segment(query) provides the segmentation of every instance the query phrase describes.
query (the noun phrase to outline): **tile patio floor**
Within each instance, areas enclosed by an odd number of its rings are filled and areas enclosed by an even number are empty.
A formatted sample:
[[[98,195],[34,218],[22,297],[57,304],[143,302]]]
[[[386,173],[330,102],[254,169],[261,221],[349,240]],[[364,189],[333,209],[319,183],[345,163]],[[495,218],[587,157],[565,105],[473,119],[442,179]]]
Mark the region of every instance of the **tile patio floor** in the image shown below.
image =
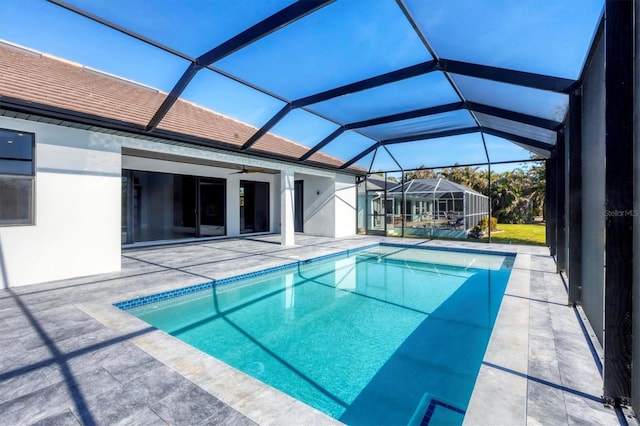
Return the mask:
[[[296,235],[296,247],[281,247],[277,234],[259,237],[218,240],[171,246],[123,250],[121,272],[55,282],[0,290],[0,425],[44,424],[50,425],[103,424],[249,425],[256,424],[336,424],[335,420],[293,399],[184,344],[111,306],[115,302],[173,289],[375,243],[386,238],[358,237],[335,239]],[[466,424],[578,424],[619,425],[636,421],[600,404],[601,384],[598,345],[591,347],[578,310],[566,306],[566,289],[546,248],[393,238],[389,241],[399,243],[514,251],[519,253],[465,419]]]

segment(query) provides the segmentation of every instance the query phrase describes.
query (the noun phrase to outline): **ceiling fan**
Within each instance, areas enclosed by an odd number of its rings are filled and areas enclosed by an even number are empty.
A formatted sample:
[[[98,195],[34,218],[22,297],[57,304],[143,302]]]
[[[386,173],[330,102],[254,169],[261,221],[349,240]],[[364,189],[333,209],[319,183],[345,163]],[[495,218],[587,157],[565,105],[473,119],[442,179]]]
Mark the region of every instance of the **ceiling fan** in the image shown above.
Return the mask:
[[[264,170],[260,169],[249,169],[245,166],[243,165],[241,170],[230,174],[240,174],[259,173],[264,173]]]

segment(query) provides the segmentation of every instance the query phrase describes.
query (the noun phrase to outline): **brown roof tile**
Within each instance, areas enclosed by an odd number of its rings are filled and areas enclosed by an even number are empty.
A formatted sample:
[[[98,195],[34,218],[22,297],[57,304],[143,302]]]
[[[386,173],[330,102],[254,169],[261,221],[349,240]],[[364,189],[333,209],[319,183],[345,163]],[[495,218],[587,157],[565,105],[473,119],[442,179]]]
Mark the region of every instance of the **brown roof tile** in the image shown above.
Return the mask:
[[[0,67],[3,71],[0,75],[0,95],[48,105],[59,108],[86,113],[139,125],[145,125],[162,102],[166,95],[155,90],[87,69],[79,65],[45,55],[38,55],[0,44]]]
[[[89,114],[140,126],[146,126],[167,95],[166,93],[64,60],[0,41],[0,95],[71,111]],[[239,147],[256,132],[256,128],[183,100],[179,99],[160,122],[158,129],[229,144]],[[308,148],[272,134],[265,134],[249,151],[263,152],[296,159],[303,155]],[[345,162],[321,153],[316,153],[312,156],[311,161],[331,166],[339,166]]]

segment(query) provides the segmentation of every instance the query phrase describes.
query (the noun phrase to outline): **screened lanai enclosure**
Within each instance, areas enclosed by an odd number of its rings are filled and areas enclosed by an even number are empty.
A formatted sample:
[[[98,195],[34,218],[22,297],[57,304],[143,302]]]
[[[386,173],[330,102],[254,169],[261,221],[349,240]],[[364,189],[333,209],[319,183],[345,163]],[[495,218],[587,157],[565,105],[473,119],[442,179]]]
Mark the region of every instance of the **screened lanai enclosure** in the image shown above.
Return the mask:
[[[291,186],[280,206],[291,206],[296,167],[312,168],[323,184],[337,177],[359,198],[357,207],[349,207],[348,232],[369,231],[406,236],[414,232],[464,232],[487,212],[485,198],[462,189],[439,192],[443,185],[404,181],[405,171],[461,166],[480,167],[495,171],[506,164],[534,159],[545,161],[547,244],[560,272],[567,276],[568,306],[582,305],[598,339],[603,345],[603,399],[613,405],[640,405],[640,338],[640,304],[640,115],[637,110],[640,85],[639,0],[214,0],[210,1],[146,0],[1,0],[0,5],[0,39],[5,41],[0,61],[0,119],[22,119],[135,137],[141,143],[162,140],[174,149],[216,150],[225,168],[245,171],[244,165],[264,167],[277,163],[282,171],[278,183]],[[89,110],[84,98],[71,99],[85,108],[75,111],[66,96],[57,106],[48,103],[60,90],[38,95],[30,82],[21,85],[12,80],[31,75],[28,69],[10,74],[16,62],[10,59],[18,51],[33,68],[51,55],[81,65],[80,81],[63,89],[70,94],[99,71],[145,95],[117,98],[108,83],[85,97],[115,103],[117,107]],[[45,155],[56,156],[51,140],[38,140],[38,149],[26,151],[16,158],[0,153],[0,183],[21,179],[28,190],[43,182],[35,175],[55,172]],[[202,119],[204,111],[213,111],[237,123],[231,132],[221,132],[215,121]],[[335,206],[322,198],[328,185],[303,189],[317,206]],[[195,104],[200,109],[188,121],[179,119]],[[293,235],[293,214],[281,228]],[[239,211],[239,202],[234,199],[227,204]],[[22,248],[15,250],[28,258],[32,253]],[[337,195],[335,205],[347,205]],[[19,161],[19,172],[10,168]]]
[[[469,231],[489,216],[489,198],[472,189],[441,177],[435,178],[414,179],[401,183],[371,175],[358,184],[358,229],[360,233],[393,236],[467,238]]]

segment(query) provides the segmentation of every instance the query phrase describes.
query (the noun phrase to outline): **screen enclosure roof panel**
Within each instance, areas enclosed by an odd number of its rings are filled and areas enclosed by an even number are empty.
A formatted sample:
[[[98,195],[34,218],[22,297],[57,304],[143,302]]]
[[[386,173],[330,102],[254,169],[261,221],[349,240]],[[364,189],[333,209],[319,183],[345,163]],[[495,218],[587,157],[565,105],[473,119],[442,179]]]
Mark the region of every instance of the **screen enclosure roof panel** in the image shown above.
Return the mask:
[[[500,0],[302,0],[183,1],[179,0],[65,0],[31,1],[6,0],[0,3],[0,39],[46,55],[78,63],[85,71],[125,80],[156,90],[152,104],[136,105],[133,95],[130,111],[144,111],[128,121],[127,108],[104,117],[117,120],[118,131],[129,127],[139,133],[141,125],[150,136],[166,137],[168,129],[181,129],[170,134],[182,142],[209,145],[221,142],[231,149],[295,162],[320,163],[331,169],[344,170],[352,166],[393,170],[502,161],[529,156],[549,157],[555,148],[557,131],[562,131],[569,106],[568,93],[579,85],[586,58],[601,26],[604,0],[527,0],[508,2]],[[218,123],[228,119],[242,123],[242,131],[216,139]],[[11,106],[29,114],[34,102],[13,90]],[[207,111],[220,115],[206,124],[197,120],[209,120]],[[77,109],[69,108],[69,119],[77,119]]]

